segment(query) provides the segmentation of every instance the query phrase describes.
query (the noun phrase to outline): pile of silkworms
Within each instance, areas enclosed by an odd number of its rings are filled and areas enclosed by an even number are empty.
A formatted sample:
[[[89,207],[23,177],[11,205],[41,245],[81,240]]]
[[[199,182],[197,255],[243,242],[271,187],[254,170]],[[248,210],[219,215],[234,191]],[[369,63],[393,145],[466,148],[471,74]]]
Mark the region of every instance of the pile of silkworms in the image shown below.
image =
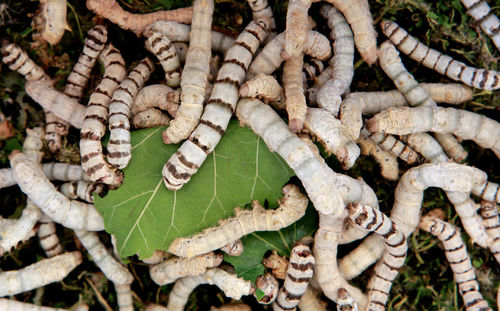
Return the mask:
[[[420,217],[424,191],[431,186],[443,189],[472,242],[490,251],[500,264],[499,185],[489,180],[485,172],[463,163],[468,155],[460,142],[468,139],[500,156],[500,123],[477,113],[435,104],[459,105],[472,99],[474,89],[493,91],[500,88],[500,72],[470,66],[421,43],[394,21],[382,20],[380,30],[388,40],[377,45],[377,33],[367,0],[328,0],[318,4],[321,17],[314,17],[329,26],[328,36],[317,31],[308,13],[313,0],[289,0],[285,28],[280,34],[267,0],[247,0],[253,17],[236,39],[212,29],[214,0],[195,0],[191,7],[145,14],[128,13],[114,0],[87,0],[87,7],[97,15],[144,39],[145,48],[152,54],[128,69],[120,51],[110,42],[106,26],[98,24],[88,32],[83,50],[62,91],[56,89],[52,78],[16,44],[7,42],[2,45],[2,63],[24,76],[26,93],[46,111],[45,127],[27,129],[22,152],[15,151],[9,156],[11,168],[0,169],[0,189],[17,185],[29,197],[19,219],[0,219],[0,254],[6,253],[36,234],[48,257],[16,271],[0,272],[0,296],[11,296],[61,280],[83,261],[81,251],[66,252],[58,240],[55,223],[71,229],[92,260],[115,287],[118,310],[134,310],[131,286],[135,278],[116,252],[108,249],[95,232],[104,230],[103,220],[93,205],[93,194],[104,195],[109,187],[118,188],[123,180],[122,170],[131,160],[130,129],[168,125],[162,136],[165,144],[183,143],[162,168],[165,186],[176,191],[190,180],[223,137],[232,115],[262,138],[271,151],[278,153],[295,172],[308,196],[293,184],[284,185],[278,209],[267,210],[255,200],[251,209],[235,209],[235,216],[190,237],[178,237],[166,251],[159,251],[143,262],[150,266],[150,278],[159,285],[174,283],[166,307],[150,303],[145,310],[183,310],[192,291],[200,284],[216,285],[231,299],[254,294],[261,304],[272,304],[274,310],[327,310],[321,294],[337,304],[338,310],[385,310],[392,284],[407,256],[409,237],[420,228],[439,238],[466,310],[492,310],[481,293],[476,273],[459,230],[436,212]],[[319,214],[319,225],[314,237],[305,237],[295,243],[288,259],[274,252],[262,260],[269,272],[250,283],[221,266],[224,252],[237,257],[243,250],[240,238],[255,231],[275,231],[290,225],[303,217],[310,199]],[[361,155],[371,155],[380,166],[382,177],[397,182],[390,216],[379,210],[379,200],[369,184],[346,175]],[[354,77],[355,48],[369,66],[379,66],[394,83],[396,90],[372,92],[349,91]],[[41,0],[41,37],[51,44],[59,42],[66,28],[66,1]],[[81,164],[43,163],[44,141],[50,151],[57,153],[70,126],[80,130]],[[462,0],[464,6],[500,50],[500,22],[485,1]],[[400,52],[419,63],[459,83],[418,83],[405,67]],[[57,310],[10,299],[0,299],[1,310]],[[97,61],[105,71],[85,104],[81,98]],[[328,166],[311,139],[321,142],[326,153],[335,155],[345,172],[337,173]],[[364,290],[349,283],[374,263],[373,273]],[[166,72],[162,83],[145,85],[158,64]],[[361,244],[339,260],[338,246],[362,239]],[[251,310],[246,304],[234,303],[211,310]],[[413,167],[400,174],[397,157]],[[106,151],[100,142],[109,128],[110,138]],[[75,305],[78,310],[89,309],[85,304]],[[56,189],[51,180],[63,181]]]

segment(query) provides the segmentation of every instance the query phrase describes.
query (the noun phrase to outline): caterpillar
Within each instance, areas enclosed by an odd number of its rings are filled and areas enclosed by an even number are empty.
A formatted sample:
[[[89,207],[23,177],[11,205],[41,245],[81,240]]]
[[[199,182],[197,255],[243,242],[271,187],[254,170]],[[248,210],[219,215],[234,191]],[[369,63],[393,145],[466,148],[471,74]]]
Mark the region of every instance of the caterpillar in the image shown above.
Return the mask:
[[[286,98],[285,106],[288,114],[289,126],[291,132],[296,133],[300,132],[304,125],[304,121],[306,117],[307,109],[306,100],[304,93],[302,74],[303,60],[303,53],[286,61],[283,68],[283,87]]]
[[[23,154],[24,154],[35,162],[40,163],[42,160],[44,153],[42,150],[43,148],[43,141],[44,131],[42,127],[36,127],[32,129],[26,129],[26,137],[23,143],[22,150]]]
[[[263,265],[267,268],[272,269],[272,275],[278,279],[285,279],[287,272],[288,264],[288,260],[284,257],[286,256],[280,256],[277,252],[276,250],[273,250],[271,254],[266,258],[263,259]]]
[[[11,70],[19,72],[28,81],[35,81],[40,80],[45,82],[50,85],[52,82],[50,78],[44,71],[42,68],[35,64],[35,62],[29,58],[28,54],[20,47],[13,43],[7,44],[2,44],[1,52],[2,54],[2,60]]]
[[[452,134],[446,133],[434,133],[435,137],[440,144],[447,155],[456,162],[459,163],[463,162],[467,158],[468,154],[463,147]]]
[[[496,204],[493,202],[483,200],[480,205],[479,212],[482,219],[482,223],[486,229],[487,234],[491,237],[493,241],[489,247],[491,252],[494,256],[497,262],[500,262],[500,222],[499,215]]]
[[[265,273],[267,274],[258,276],[255,282],[256,288],[257,290],[254,295],[258,303],[263,304],[269,304],[274,303],[277,298],[279,289],[279,284],[276,278],[270,273]],[[260,299],[257,295],[257,291],[261,291],[259,293]]]
[[[285,40],[283,48],[282,57],[287,61],[301,56],[304,48],[305,42],[307,41],[308,21],[308,11],[312,3],[312,0],[290,0],[287,7],[286,24],[286,28],[284,32]]]
[[[306,83],[303,85],[305,86],[311,83],[325,70],[323,62],[318,59],[314,58],[311,59],[307,61],[304,60],[304,64],[302,72],[303,72],[303,78]]]
[[[102,197],[107,193],[107,187],[103,184],[93,182],[85,181],[73,181],[71,182],[64,183],[59,186],[59,191],[72,200],[80,199],[89,203],[93,203],[94,199],[93,194],[96,194]]]
[[[13,271],[5,271],[0,273],[0,281],[2,285],[0,288],[0,297],[7,296],[7,295],[11,296],[37,288],[51,283],[60,281],[66,277],[72,270],[82,262],[82,257],[79,251],[69,252],[50,258],[41,260],[35,263],[21,269]]]
[[[201,117],[199,124],[189,137],[164,165],[162,173],[166,187],[171,190],[177,190],[190,180],[191,176],[195,174],[206,158],[208,154],[212,152],[220,140],[236,107],[238,99],[238,89],[245,79],[245,73],[257,48],[267,34],[269,26],[260,21],[254,22],[252,21],[238,37],[233,46],[227,51],[223,65],[220,69],[209,100]],[[173,128],[169,127],[167,131]]]
[[[247,0],[247,1],[252,11],[253,20],[255,21],[260,20],[268,21],[267,22],[265,22],[269,24],[269,28],[271,32],[276,30],[276,24],[274,16],[271,8],[267,0]]]
[[[155,265],[160,263],[169,258],[170,256],[168,252],[161,250],[155,250],[152,256],[148,258],[142,259],[143,262],[150,265]]]
[[[0,309],[4,311],[66,311],[66,309],[54,308],[49,307],[45,307],[29,303],[17,301],[13,299],[0,298]]]
[[[61,39],[63,35],[65,30],[71,30],[66,21],[66,12],[67,0],[40,0],[42,7],[41,11],[43,23],[41,33],[42,38],[48,42],[52,45],[57,44]]]
[[[384,20],[381,24],[382,31],[400,50],[411,58],[427,67],[432,69],[443,75],[445,75],[454,80],[459,81],[465,84],[476,88],[488,90],[494,90],[500,88],[500,80],[499,73],[495,71],[470,67],[461,62],[455,60],[451,57],[426,46],[410,35],[396,23],[392,21]]]
[[[115,290],[117,294],[117,304],[119,311],[134,311],[133,299],[130,284],[114,284]]]
[[[146,307],[145,311],[168,311],[168,309],[167,308],[157,304],[148,304]]]
[[[472,18],[478,22],[481,28],[492,40],[499,51],[500,49],[500,33],[498,29],[500,29],[500,21],[496,15],[492,12],[489,6],[486,1],[482,0],[461,0],[462,4],[466,7],[468,13]]]
[[[439,142],[430,135],[426,133],[414,133],[414,134],[403,136],[402,139],[412,148],[419,153],[429,162],[437,163],[442,162],[447,162],[448,158],[445,153]]]
[[[48,216],[44,214],[39,221],[39,229],[37,233],[40,243],[47,257],[53,257],[59,255],[63,253],[63,249],[60,243],[59,239],[56,234],[56,227],[54,222]]]
[[[375,160],[381,169],[381,174],[385,179],[392,180],[397,180],[399,177],[399,167],[396,156],[388,151],[383,149],[375,142],[369,137],[365,136],[362,135],[357,141],[361,148],[362,153],[365,155],[371,155]]]
[[[350,295],[348,291],[344,288],[340,288],[338,291],[337,311],[358,311],[357,303],[354,300]]]
[[[191,257],[207,253],[213,250],[218,249],[254,231],[275,231],[288,226],[302,217],[305,213],[308,201],[305,195],[302,194],[297,186],[290,184],[283,187],[282,191],[284,198],[280,200],[278,209],[272,210],[266,210],[256,201],[252,201],[252,210],[242,210],[236,207],[235,212],[236,216],[223,221],[219,226],[206,229],[190,238],[178,238],[173,241],[168,251],[180,257]]]
[[[179,86],[181,78],[179,57],[178,59],[175,48],[168,38],[164,34],[160,32],[152,31],[147,40],[146,41],[146,48],[150,51],[155,54],[163,68],[165,72],[165,76],[167,85],[171,87],[175,87]]]
[[[241,239],[240,239],[228,244],[220,249],[220,250],[224,252],[230,256],[239,256],[243,253],[244,249]]]
[[[277,110],[282,110],[286,109],[285,100],[285,95],[283,89],[279,83],[274,77],[270,75],[259,74],[242,84],[239,91],[239,97],[249,97],[254,98],[256,97],[273,106]]]
[[[412,164],[418,161],[419,157],[418,153],[402,142],[391,135],[385,135],[381,133],[372,133],[364,128],[362,130],[362,135],[369,138],[383,149],[390,152],[394,155],[400,158],[409,164]]]
[[[169,125],[171,119],[169,115],[158,109],[154,108],[149,108],[134,115],[133,114],[132,121],[132,127],[137,129],[142,128],[148,128],[152,127]]]

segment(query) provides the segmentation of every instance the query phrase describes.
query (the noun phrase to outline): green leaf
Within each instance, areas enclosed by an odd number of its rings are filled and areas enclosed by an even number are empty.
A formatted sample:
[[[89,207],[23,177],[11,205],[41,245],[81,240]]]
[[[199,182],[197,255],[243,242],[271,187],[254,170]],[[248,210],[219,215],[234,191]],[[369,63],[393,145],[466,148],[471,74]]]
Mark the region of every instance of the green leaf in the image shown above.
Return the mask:
[[[164,185],[161,172],[164,164],[180,145],[166,145],[162,142],[161,134],[165,127],[155,128],[131,132],[132,159],[124,171],[125,176],[123,185],[117,191],[110,191],[105,198],[95,198],[95,206],[104,218],[106,231],[116,236],[118,251],[123,256],[138,254],[142,258],[150,257],[156,249],[167,250],[171,242],[177,237],[196,233],[207,227],[216,226],[218,219],[233,217],[233,209],[238,206],[243,206],[253,200],[270,201],[270,207],[277,206],[277,198],[281,196],[280,190],[294,173],[278,155],[270,152],[265,143],[248,128],[239,127],[236,121],[231,121],[225,134],[213,153],[209,155],[200,169],[183,188],[175,192],[167,189]]]
[[[251,281],[255,281],[258,276],[263,274],[265,268],[262,263],[262,259],[267,251],[276,249],[280,255],[289,255],[292,247],[295,242],[304,236],[309,235],[313,235],[317,227],[318,219],[318,215],[310,202],[306,212],[305,216],[295,223],[286,228],[273,232],[256,232],[246,236],[241,239],[244,247],[243,253],[239,256],[233,256],[225,255],[225,260],[233,265],[238,276]]]

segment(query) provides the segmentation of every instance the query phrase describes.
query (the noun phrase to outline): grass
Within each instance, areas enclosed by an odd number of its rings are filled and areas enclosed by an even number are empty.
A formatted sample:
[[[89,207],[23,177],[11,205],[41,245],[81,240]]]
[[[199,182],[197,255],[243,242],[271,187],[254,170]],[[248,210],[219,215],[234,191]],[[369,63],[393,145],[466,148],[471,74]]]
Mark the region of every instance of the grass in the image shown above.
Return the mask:
[[[426,2],[418,0],[375,0],[369,2],[376,25],[383,19],[393,19],[424,43],[473,66],[498,70],[499,53],[489,38],[482,33],[477,25],[466,13],[459,0]],[[432,236],[420,232],[409,237],[409,254],[405,264],[393,286],[387,310],[464,310],[463,305],[440,243]],[[67,32],[59,45],[52,47],[45,45],[33,46],[31,19],[37,9],[38,1],[21,1],[7,0],[6,5],[0,8],[0,35],[22,46],[56,81],[56,86],[62,87],[82,48],[85,34],[95,23],[95,16],[85,8],[84,1],[69,0],[68,21],[73,31]],[[70,309],[76,301],[81,300],[95,306],[91,310],[108,310],[107,304],[115,306],[114,289],[91,261],[87,260],[62,282],[50,285],[42,289],[17,295],[15,299]],[[43,114],[38,106],[24,95],[24,78],[2,65],[0,69],[0,111],[13,123],[14,137],[0,141],[0,163],[2,167],[8,166],[8,154],[15,149],[20,149],[26,129],[43,123]],[[500,280],[500,269],[490,252],[471,244],[466,234],[463,235],[477,271],[482,293],[491,306],[495,305],[496,288]],[[235,0],[216,0],[214,26],[236,36],[252,17],[247,3]],[[362,157],[348,173],[352,176],[362,176],[374,189],[379,197],[381,209],[385,212],[390,212],[396,183],[384,180],[370,158]],[[133,287],[136,297],[136,307],[142,307],[144,303],[152,301],[165,304],[172,285],[159,287],[150,281],[146,265],[132,258],[128,266],[136,277]],[[354,80],[351,87],[351,91],[374,91],[394,89],[393,85],[378,66],[369,67],[363,62],[358,62]],[[38,242],[33,239],[0,259],[0,269],[8,270],[27,265],[44,257]],[[498,160],[491,151],[482,149],[471,142],[463,142],[469,154],[466,163],[486,171],[492,181],[499,181]],[[476,91],[473,100],[459,107],[499,120],[500,91]],[[142,41],[110,24],[109,29],[111,40],[122,52],[128,65],[147,55],[144,49],[132,49],[133,46],[142,47]],[[186,6],[189,1],[181,0],[124,0],[119,3],[129,11],[140,13]],[[430,189],[425,192],[423,213],[435,208],[443,209],[447,220],[460,227],[460,222],[442,190]],[[16,186],[8,189],[0,189],[2,216],[19,217],[26,198]],[[228,300],[212,287],[200,286],[190,298],[187,310],[204,310],[208,304],[219,305]],[[73,130],[65,141],[64,149],[57,155],[46,154],[45,161],[55,160],[78,163],[78,131]],[[418,81],[433,82],[451,82],[445,78],[407,58],[402,56],[405,65]],[[277,18],[278,29],[284,29],[287,1],[273,0],[269,2]],[[59,228],[59,235],[65,249],[72,250],[80,247],[70,230]],[[317,5],[313,5],[311,13],[320,27],[322,23],[317,13]],[[354,283],[365,285],[370,273],[366,273]],[[338,163],[333,157],[327,161],[336,171],[340,170]],[[89,86],[94,87],[100,80],[95,74]],[[267,309],[255,304],[252,298],[244,298],[256,308]],[[158,70],[152,79],[162,80]],[[384,36],[379,32],[378,43],[384,42]],[[334,303],[330,303],[329,309],[335,309]],[[346,252],[348,247],[343,247],[340,252]],[[499,6],[493,9],[499,15]],[[356,53],[356,62],[361,58]]]

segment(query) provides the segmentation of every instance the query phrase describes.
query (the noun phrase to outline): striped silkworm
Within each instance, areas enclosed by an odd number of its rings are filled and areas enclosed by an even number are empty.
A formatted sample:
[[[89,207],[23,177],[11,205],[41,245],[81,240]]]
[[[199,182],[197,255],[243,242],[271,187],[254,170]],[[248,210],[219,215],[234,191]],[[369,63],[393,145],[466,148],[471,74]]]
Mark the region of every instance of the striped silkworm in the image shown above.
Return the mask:
[[[285,256],[280,256],[275,249],[271,253],[268,257],[263,259],[263,265],[267,268],[272,269],[272,274],[278,279],[282,279],[284,280],[286,276],[288,265],[288,261]]]
[[[175,87],[179,86],[181,79],[180,66],[180,62],[177,56],[175,48],[166,35],[161,32],[155,31],[151,31],[146,42],[146,48],[156,56],[160,62],[165,72],[165,76],[167,85],[171,87]]]
[[[301,56],[307,39],[307,31],[309,30],[308,19],[308,11],[312,3],[312,0],[290,0],[287,7],[286,24],[286,28],[284,32],[285,40],[281,56],[287,61]]]
[[[48,258],[53,257],[59,255],[63,253],[63,249],[57,236],[55,223],[48,216],[44,214],[39,221],[40,226],[37,233],[38,239],[39,237],[40,244]]]
[[[279,288],[279,284],[277,280],[272,273],[265,273],[267,274],[258,276],[255,282],[256,288],[256,292],[253,294],[259,304],[269,304],[273,303],[277,299]]]
[[[482,223],[486,229],[487,234],[491,237],[493,241],[489,247],[490,251],[495,256],[496,261],[500,263],[500,222],[498,210],[496,204],[493,202],[483,200],[480,205],[479,212],[482,219]]]
[[[305,78],[304,80],[309,84],[313,83],[316,78],[325,70],[323,62],[315,58],[313,58],[307,61],[305,59],[303,69],[302,71]]]
[[[265,22],[270,25],[269,26],[270,31],[275,31],[276,29],[276,24],[274,16],[271,8],[267,0],[246,0],[249,5],[252,11],[253,20],[255,21],[260,20],[268,21],[269,22]]]
[[[59,186],[59,191],[72,200],[79,199],[89,203],[93,203],[94,199],[93,194],[103,197],[107,192],[107,188],[104,184],[87,181],[73,181],[71,182],[64,183]]]
[[[500,205],[500,186],[499,184],[488,181],[482,185],[478,185],[478,187],[472,189],[472,193],[480,197],[484,200],[488,201],[495,202]]]
[[[472,140],[482,147],[492,149],[496,156],[500,158],[500,124],[496,121],[476,113],[458,109],[436,107],[421,106],[414,108],[405,107],[399,108],[391,108],[379,113],[367,121],[366,125],[368,129],[373,132],[382,132],[401,135],[414,133],[425,132],[451,133],[461,139],[468,140]]]
[[[207,268],[212,268],[220,265],[223,260],[223,255],[211,252],[206,254],[201,255],[190,258],[172,258],[150,267],[150,275],[152,280],[159,285],[164,285],[175,282],[177,279],[189,276],[193,276],[203,274]]]
[[[180,257],[191,257],[207,253],[213,250],[218,249],[230,243],[239,239],[243,236],[255,231],[275,231],[288,226],[302,217],[305,213],[308,202],[307,197],[301,193],[298,187],[292,184],[287,184],[282,190],[284,197],[279,202],[279,207],[274,210],[266,210],[256,201],[252,201],[252,210],[242,210],[238,208],[235,209],[235,217],[223,221],[216,227],[206,229],[200,233],[195,235],[190,238],[178,238],[173,241],[168,251]]]
[[[241,239],[239,239],[219,249],[224,252],[230,256],[239,256],[243,253],[244,249]]]
[[[99,231],[104,229],[103,219],[93,205],[88,204],[69,199],[55,189],[54,185],[48,180],[39,166],[20,152],[13,151],[9,157],[14,178],[23,192],[46,214],[55,221],[69,228],[78,229],[83,229],[91,231]]]
[[[161,126],[165,126],[169,125],[171,120],[170,116],[161,110],[154,108],[149,108],[134,115],[133,114],[132,121],[132,127],[138,129],[143,128],[147,128]]]
[[[106,131],[106,123],[108,119],[108,109],[110,100],[114,92],[126,75],[125,67],[125,63],[120,53],[116,48],[109,44],[99,57],[100,62],[104,65],[105,71],[102,79],[90,97],[85,113],[82,128],[80,134],[80,144],[81,166],[92,181],[98,181],[106,184],[117,185],[121,183],[123,177],[122,173],[114,168],[104,160],[103,149],[101,140]]]
[[[144,14],[133,14],[122,9],[116,0],[87,0],[86,3],[87,8],[96,14],[105,18],[118,25],[120,28],[134,32],[138,36],[142,35],[143,30],[149,25],[159,20],[175,21],[181,23],[190,23],[192,18],[193,12],[192,7],[189,7],[166,11],[160,11]]]
[[[459,291],[463,299],[466,310],[491,310],[479,291],[479,284],[476,279],[476,274],[465,245],[460,235],[459,229],[449,223],[432,216],[424,216],[420,222],[419,228],[430,233],[438,238],[442,242],[446,257],[453,272],[455,281],[457,283]]]
[[[375,63],[377,59],[377,49],[376,38],[377,34],[374,28],[372,16],[369,9],[368,0],[351,0],[347,1],[339,0],[326,0],[335,6],[345,17],[351,28],[354,35],[354,41],[359,52],[364,61],[369,65],[371,65]]]
[[[292,249],[290,255],[290,262],[287,270],[287,274],[282,288],[279,291],[277,300],[273,303],[273,310],[277,311],[286,310],[295,310],[300,300],[302,295],[306,292],[309,282],[313,275],[313,269],[315,264],[315,260],[309,247],[306,245],[299,242]]]
[[[361,133],[363,137],[368,137],[372,140],[384,150],[390,152],[394,155],[398,157],[409,164],[413,164],[419,160],[419,156],[417,152],[404,143],[398,139],[391,135],[387,135],[380,133],[372,133],[367,130],[363,128]]]
[[[176,282],[170,293],[167,308],[170,311],[183,311],[185,306],[192,291],[198,286],[202,284],[206,284],[215,285],[221,289],[227,297],[239,299],[244,295],[251,295],[254,291],[251,281],[246,281],[242,278],[239,278],[235,275],[218,268],[211,268],[201,275],[186,277],[181,279]]]
[[[499,51],[500,49],[500,21],[498,17],[492,12],[489,6],[486,1],[482,0],[461,0],[462,4],[466,7],[468,14],[477,22],[478,22],[481,28],[492,40]]]
[[[397,157],[393,154],[383,149],[374,141],[369,137],[365,136],[363,135],[356,141],[359,145],[363,155],[368,155],[372,156],[380,167],[382,177],[389,180],[397,180],[399,177],[399,166],[397,161]]]
[[[178,104],[180,97],[180,90],[174,90],[167,85],[159,84],[154,84],[141,88],[134,100],[130,110],[133,116],[149,108],[157,108],[161,110],[167,111],[172,117],[175,117],[178,108]]]
[[[214,6],[213,0],[195,0],[193,4],[193,10],[192,29],[190,35],[190,42],[181,78],[181,102],[175,118],[167,129],[162,133],[162,137],[165,144],[176,143],[188,138],[197,125],[203,112],[203,106],[210,68],[211,50],[211,29]]]
[[[316,99],[318,106],[324,108],[337,117],[342,100],[341,95],[347,91],[352,81],[354,70],[353,64],[354,60],[354,48],[353,35],[350,28],[342,14],[334,7],[330,5],[322,5],[320,12],[322,16],[326,19],[328,25],[331,30],[330,37],[332,41],[333,51],[333,55],[329,62],[331,69],[330,79],[319,88]]]
[[[321,298],[319,297],[321,293],[316,290],[309,285],[306,290],[304,294],[302,295],[300,300],[298,304],[298,308],[302,311],[326,311],[326,302],[321,300]]]
[[[133,299],[130,284],[121,284],[115,283],[114,285],[116,293],[117,293],[117,302],[118,310],[121,311],[134,311]]]
[[[359,310],[357,304],[346,289],[341,287],[338,291],[337,311],[357,311]]]
[[[253,78],[249,80],[245,81],[239,90],[239,96],[244,97],[258,98],[271,105],[278,110],[282,110],[286,108],[285,103],[285,96],[284,91],[280,84],[273,76],[260,73]]]
[[[258,74],[261,73],[268,75],[272,74],[280,66],[284,59],[280,55],[281,52],[285,43],[285,38],[284,33],[280,33],[268,43],[264,47],[260,53],[255,58],[248,69],[247,80],[252,78]],[[331,50],[330,43],[327,37],[315,31],[309,30],[307,33],[307,40],[305,44],[303,52],[314,58],[321,60],[327,60],[331,55]]]
[[[411,58],[427,67],[432,69],[443,75],[445,75],[454,80],[463,82],[465,84],[476,88],[488,90],[494,90],[500,88],[500,74],[496,71],[470,67],[459,61],[454,60],[452,57],[443,54],[421,43],[402,28],[396,22],[385,20],[381,22],[381,28],[385,35],[397,46],[399,50],[406,54]]]
[[[127,166],[131,157],[130,130],[130,108],[137,93],[154,69],[154,65],[150,59],[146,57],[145,59],[141,60],[138,64],[120,84],[113,94],[109,104],[109,121],[110,139],[107,147],[108,151],[107,157],[108,163],[120,169]]]
[[[251,311],[251,307],[245,304],[238,303],[236,304],[226,304],[219,307],[218,308],[213,306],[210,309],[210,311]]]
[[[0,298],[0,309],[4,311],[69,311],[68,309],[54,308],[41,306],[29,303],[17,301],[13,299]]]
[[[66,14],[67,0],[40,0],[42,7],[41,11],[42,19],[43,23],[41,33],[42,38],[48,42],[52,45],[57,44],[61,39],[66,29],[67,30],[71,30],[67,23],[66,18]]]
[[[191,176],[195,174],[206,158],[208,154],[212,152],[220,140],[226,129],[230,119],[236,108],[238,97],[238,89],[245,79],[245,74],[255,52],[262,41],[266,37],[268,30],[266,24],[260,21],[252,21],[238,37],[232,47],[228,50],[224,59],[224,63],[220,69],[209,100],[205,108],[199,124],[190,136],[172,156],[163,167],[164,183],[169,190],[177,190],[190,180]],[[173,128],[169,127],[167,131]]]
[[[380,211],[369,206],[357,203],[349,203],[346,207],[349,214],[349,218],[356,224],[381,236],[385,239],[385,249],[382,257],[375,266],[374,273],[369,282],[368,305],[367,310],[385,310],[386,305],[393,280],[397,277],[400,268],[404,265],[408,247],[405,235],[399,230],[397,225],[390,218]]]
[[[459,163],[463,162],[467,158],[468,154],[463,147],[453,135],[449,133],[434,133],[435,137],[438,141],[447,155],[456,162]]]
[[[2,56],[2,60],[11,70],[19,72],[28,81],[35,81],[39,80],[44,81],[48,84],[52,84],[50,77],[45,73],[43,69],[30,59],[27,53],[21,48],[13,43],[8,44],[3,44],[1,50]]]
[[[60,281],[66,277],[72,270],[82,262],[82,257],[79,251],[69,252],[50,258],[41,260],[24,268],[13,271],[5,271],[0,273],[0,281],[2,285],[0,288],[0,297],[9,295],[9,296],[28,291],[51,283]]]
[[[306,99],[304,93],[302,74],[303,60],[303,53],[286,61],[283,68],[283,87],[286,99],[285,104],[288,115],[290,132],[297,133],[301,131],[304,125],[304,121],[306,117],[307,110]]]

